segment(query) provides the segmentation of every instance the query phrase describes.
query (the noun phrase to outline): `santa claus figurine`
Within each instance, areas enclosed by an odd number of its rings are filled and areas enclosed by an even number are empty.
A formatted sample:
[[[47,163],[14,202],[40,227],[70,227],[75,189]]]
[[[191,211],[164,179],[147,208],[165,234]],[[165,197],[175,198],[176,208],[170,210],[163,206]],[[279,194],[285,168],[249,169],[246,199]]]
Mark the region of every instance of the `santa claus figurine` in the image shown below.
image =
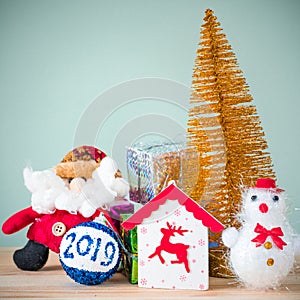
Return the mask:
[[[50,249],[58,254],[61,241],[65,233],[71,228],[80,223],[91,221],[99,215],[102,210],[109,221],[109,217],[105,210],[118,198],[122,198],[128,194],[129,186],[127,182],[123,179],[115,161],[98,149],[90,146],[80,146],[69,152],[57,166],[51,169],[43,171],[33,171],[29,168],[25,168],[23,173],[25,185],[32,194],[31,199],[31,206],[18,212],[6,220],[2,227],[2,231],[6,234],[12,234],[30,225],[27,235],[28,241],[24,248],[15,251],[13,257],[14,261],[19,269],[31,271],[36,271],[42,268],[47,261]]]

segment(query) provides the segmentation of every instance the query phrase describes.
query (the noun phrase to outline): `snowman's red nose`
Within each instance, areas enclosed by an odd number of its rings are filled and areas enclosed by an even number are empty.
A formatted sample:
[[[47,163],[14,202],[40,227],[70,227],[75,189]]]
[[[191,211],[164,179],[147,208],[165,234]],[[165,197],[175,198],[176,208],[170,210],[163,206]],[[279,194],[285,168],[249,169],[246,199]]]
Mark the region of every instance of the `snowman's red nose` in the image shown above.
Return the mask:
[[[259,205],[259,209],[261,212],[262,213],[267,213],[268,212],[268,208],[267,204],[263,203]]]

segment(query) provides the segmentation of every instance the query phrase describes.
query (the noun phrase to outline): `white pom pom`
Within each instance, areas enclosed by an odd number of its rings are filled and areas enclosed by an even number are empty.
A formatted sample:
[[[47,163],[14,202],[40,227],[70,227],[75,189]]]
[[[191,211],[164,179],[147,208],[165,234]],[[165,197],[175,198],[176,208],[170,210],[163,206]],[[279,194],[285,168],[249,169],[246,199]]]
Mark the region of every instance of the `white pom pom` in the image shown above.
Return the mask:
[[[222,238],[224,245],[230,248],[231,248],[236,244],[238,237],[238,230],[234,227],[230,227],[226,229],[222,232]]]
[[[93,172],[92,177],[95,180],[101,181],[104,185],[106,187],[109,189],[111,189],[112,182],[113,182],[115,178],[114,176],[117,171],[118,170],[115,162],[109,157],[105,157],[101,162],[100,166]]]
[[[111,176],[115,174],[118,170],[118,167],[115,161],[111,158],[107,156],[104,158],[103,158],[98,169],[98,174],[100,174],[103,176]]]

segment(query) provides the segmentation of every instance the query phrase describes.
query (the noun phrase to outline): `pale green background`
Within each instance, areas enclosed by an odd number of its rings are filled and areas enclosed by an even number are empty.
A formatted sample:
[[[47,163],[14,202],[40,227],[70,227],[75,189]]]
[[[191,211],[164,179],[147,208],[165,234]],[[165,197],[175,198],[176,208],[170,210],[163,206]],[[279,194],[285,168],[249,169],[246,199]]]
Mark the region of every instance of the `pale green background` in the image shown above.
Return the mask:
[[[190,88],[193,65],[205,9],[209,7],[214,10],[235,53],[246,78],[266,134],[278,179],[278,185],[286,189],[289,195],[290,213],[289,217],[293,226],[300,232],[300,212],[294,209],[300,207],[299,192],[300,149],[299,136],[299,122],[300,18],[300,1],[296,0],[227,0],[219,1],[189,0],[133,1],[19,0],[0,0],[0,97],[1,101],[0,132],[1,143],[0,154],[1,159],[0,192],[1,201],[0,224],[13,213],[30,205],[30,194],[23,185],[22,170],[28,163],[36,170],[42,170],[57,164],[66,153],[73,148],[75,131],[87,107],[102,93],[123,82],[138,78],[153,77],[169,79]],[[162,102],[149,100],[139,104],[134,102],[114,112],[95,138],[96,146],[111,154],[112,146],[109,130],[117,131],[126,122],[144,112],[149,112],[153,115],[168,114],[184,128],[187,119],[186,110]],[[1,246],[16,246],[25,244],[26,229],[11,236],[4,236],[1,232]],[[124,154],[114,158],[123,166],[125,161],[125,149],[119,149]]]

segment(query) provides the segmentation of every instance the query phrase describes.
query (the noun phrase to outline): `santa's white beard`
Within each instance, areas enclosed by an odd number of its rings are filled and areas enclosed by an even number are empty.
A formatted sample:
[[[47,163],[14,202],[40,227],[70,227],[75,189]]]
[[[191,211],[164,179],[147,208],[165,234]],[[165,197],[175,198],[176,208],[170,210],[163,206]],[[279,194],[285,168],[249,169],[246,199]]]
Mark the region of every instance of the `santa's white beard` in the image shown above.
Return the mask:
[[[80,213],[85,217],[89,217],[93,215],[98,208],[108,205],[114,201],[117,193],[109,189],[108,190],[98,176],[93,176],[93,178],[89,179],[80,186],[80,191],[76,190],[70,190],[67,186],[63,179],[56,175],[55,171],[53,170],[38,171],[34,172],[29,168],[25,168],[23,173],[24,175],[24,181],[26,186],[32,193],[31,201],[32,209],[41,214],[47,214],[54,213],[55,209],[65,210],[72,214]]]
[[[76,214],[80,209],[84,202],[84,201],[88,201],[83,193],[81,192],[69,190],[67,188],[67,191],[65,191],[59,195],[58,196],[55,201],[55,205],[56,209],[63,210],[65,210],[72,214]],[[98,208],[95,208],[94,210],[94,211]]]

